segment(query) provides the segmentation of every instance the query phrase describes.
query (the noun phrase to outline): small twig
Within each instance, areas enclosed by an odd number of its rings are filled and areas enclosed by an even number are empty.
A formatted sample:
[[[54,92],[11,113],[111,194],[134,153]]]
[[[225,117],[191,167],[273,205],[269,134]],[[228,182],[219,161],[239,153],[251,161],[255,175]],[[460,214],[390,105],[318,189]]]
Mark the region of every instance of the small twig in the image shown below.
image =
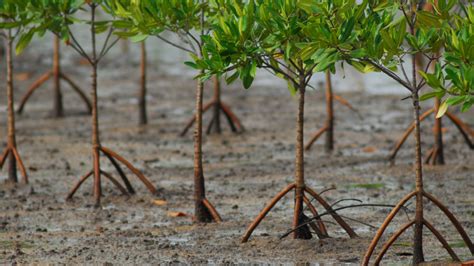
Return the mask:
[[[174,47],[190,53],[195,54],[195,52],[190,49],[184,47],[170,41],[159,35],[156,35],[156,37],[168,44]]]
[[[353,208],[368,207],[377,207],[388,208],[392,208],[396,207],[394,205],[382,204],[358,204],[354,205],[349,205],[341,207],[334,209],[331,211],[327,211],[311,218],[307,221],[303,223],[296,227],[296,228],[292,229],[281,236],[280,239],[281,239],[287,236],[302,227],[307,225],[313,221],[320,219],[323,216],[332,214],[336,213],[341,210]]]
[[[348,198],[346,199],[342,199],[337,201],[330,206],[333,207],[339,203],[346,201],[355,201],[359,203],[362,203],[363,201],[358,199],[352,198]]]

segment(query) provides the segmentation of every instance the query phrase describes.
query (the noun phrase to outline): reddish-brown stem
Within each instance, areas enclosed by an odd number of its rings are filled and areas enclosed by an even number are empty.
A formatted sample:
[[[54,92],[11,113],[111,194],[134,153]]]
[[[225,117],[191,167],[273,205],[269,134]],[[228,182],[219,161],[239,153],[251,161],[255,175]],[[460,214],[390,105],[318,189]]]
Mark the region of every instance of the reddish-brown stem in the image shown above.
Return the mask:
[[[140,125],[144,125],[148,123],[147,110],[146,98],[147,92],[146,79],[147,58],[146,43],[144,40],[141,44],[141,55],[140,72],[141,70],[140,87],[138,100],[139,114],[139,123]]]
[[[53,71],[52,71],[54,79],[54,91],[53,95],[54,102],[53,115],[56,117],[62,117],[63,115],[63,105],[61,89],[60,84],[60,75],[61,71],[60,66],[60,39],[56,36],[55,36],[54,40],[53,65]]]
[[[304,175],[304,114],[305,94],[304,75],[300,75],[300,85],[298,89],[298,107],[296,123],[296,140],[295,163],[295,204],[293,222],[293,227],[294,231],[293,236],[295,239],[299,238],[303,239],[308,237],[304,234],[304,230],[295,230],[300,226],[303,210],[303,201],[305,184]]]
[[[215,75],[213,79],[214,87],[214,100],[215,104],[214,105],[213,116],[213,120],[212,122],[214,126],[215,131],[217,134],[221,134],[220,111],[221,113],[221,87],[219,78]]]
[[[11,150],[16,149],[15,123],[14,102],[14,97],[13,70],[13,37],[10,28],[7,32],[7,38],[5,38],[6,44],[6,52],[7,74],[7,102],[8,132],[7,147],[9,147],[11,152],[7,154],[9,154],[8,158],[9,162],[8,169],[8,179],[10,182],[17,183],[18,181],[16,165],[16,159],[14,154]]]
[[[95,203],[95,207],[99,207],[100,205],[100,200],[102,195],[101,188],[101,178],[100,161],[100,157],[99,146],[94,146],[92,152],[93,169],[94,175],[94,184],[93,188]]]
[[[212,221],[212,217],[210,213],[203,203],[203,201],[206,197],[205,192],[205,182],[203,170],[202,153],[202,117],[203,111],[202,107],[203,103],[203,85],[202,81],[197,81],[196,93],[195,120],[194,145],[194,190],[195,212],[195,218],[197,222],[204,223]]]
[[[326,133],[326,139],[325,148],[327,152],[333,151],[334,147],[334,120],[333,99],[333,95],[332,86],[331,75],[330,70],[326,71],[326,110],[327,114],[326,127],[327,128]]]

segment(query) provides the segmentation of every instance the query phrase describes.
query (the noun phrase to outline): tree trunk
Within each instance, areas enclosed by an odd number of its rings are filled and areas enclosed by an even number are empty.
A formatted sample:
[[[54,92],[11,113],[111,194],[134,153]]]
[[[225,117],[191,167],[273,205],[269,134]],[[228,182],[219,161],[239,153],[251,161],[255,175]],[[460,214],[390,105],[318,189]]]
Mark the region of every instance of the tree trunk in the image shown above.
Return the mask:
[[[419,92],[417,81],[416,60],[416,55],[412,55],[412,77],[413,81],[412,92],[413,110],[415,125],[415,158],[416,180],[416,200],[415,221],[413,255],[413,264],[415,265],[424,262],[423,245],[423,221],[424,217],[423,210],[423,182],[422,161],[421,140],[420,117]],[[414,35],[414,29],[412,28],[410,33]]]
[[[98,112],[98,96],[97,92],[98,82],[98,64],[96,46],[95,21],[95,17],[96,5],[92,3],[91,8],[91,35],[92,47],[91,70],[91,88],[92,110],[91,122],[92,124],[92,152],[94,179],[94,190],[95,206],[98,207],[100,206],[101,189],[100,160],[100,154],[99,149],[101,144],[100,143],[99,123]]]
[[[296,134],[295,179],[295,204],[293,222],[293,230],[300,226],[304,219],[303,210],[303,203],[305,183],[304,176],[304,115],[305,93],[305,79],[303,75],[300,75],[299,81],[300,83],[298,89],[299,96],[298,103],[298,107],[296,129]],[[296,239],[307,239],[311,238],[311,234],[307,226],[305,226],[294,231],[293,237]]]
[[[146,77],[147,59],[146,44],[144,40],[141,44],[141,63],[140,67],[141,71],[141,84],[138,102],[139,108],[139,124],[141,125],[145,125],[148,123],[147,112],[147,108],[146,97],[147,93],[146,82]]]
[[[53,116],[58,117],[62,117],[64,113],[63,109],[63,105],[61,89],[60,84],[60,70],[61,72],[60,65],[60,39],[56,36],[54,40],[53,64],[54,92],[53,96],[54,98],[54,103]]]
[[[333,100],[333,95],[332,88],[331,75],[330,71],[326,71],[326,99],[327,119],[326,124],[327,128],[326,135],[326,139],[325,148],[327,152],[330,152],[334,150],[334,121]]]
[[[202,131],[203,99],[203,83],[199,80],[197,81],[196,96],[196,102],[195,111],[196,119],[195,123],[194,142],[194,189],[195,211],[195,216],[196,222],[204,223],[211,222],[212,218],[206,207],[204,206],[203,201],[205,198],[205,183],[203,171],[202,156]],[[201,70],[201,74],[203,73]]]
[[[214,111],[213,117],[213,121],[215,128],[217,134],[221,134],[220,112],[221,110],[221,93],[220,95],[221,89],[220,82],[219,78],[215,75],[213,81],[214,79],[214,99],[215,103],[213,113]]]
[[[7,113],[8,121],[8,138],[7,142],[9,147],[16,147],[15,125],[14,104],[14,94],[13,73],[14,69],[13,64],[13,41],[12,37],[11,30],[8,30],[8,35],[6,39],[6,50],[7,72],[7,103],[8,115]],[[8,164],[8,180],[14,183],[18,183],[17,173],[16,166],[16,160],[12,151],[9,153]]]

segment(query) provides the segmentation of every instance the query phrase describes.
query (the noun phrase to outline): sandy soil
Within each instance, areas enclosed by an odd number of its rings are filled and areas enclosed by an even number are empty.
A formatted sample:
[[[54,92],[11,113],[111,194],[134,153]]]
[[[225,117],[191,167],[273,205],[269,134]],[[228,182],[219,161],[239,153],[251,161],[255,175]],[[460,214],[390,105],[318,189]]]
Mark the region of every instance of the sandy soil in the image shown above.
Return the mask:
[[[233,135],[224,123],[224,134],[207,136],[204,145],[204,162],[208,196],[224,218],[223,224],[195,225],[189,217],[170,217],[169,212],[181,212],[191,215],[193,211],[192,196],[192,133],[183,138],[177,136],[192,113],[194,85],[189,74],[170,74],[164,61],[153,60],[150,70],[149,101],[150,126],[136,127],[138,116],[135,99],[138,77],[136,46],[130,53],[104,62],[101,67],[100,90],[100,116],[103,144],[127,158],[146,174],[161,191],[159,196],[152,196],[138,180],[131,180],[139,194],[129,198],[123,196],[108,182],[104,182],[103,205],[99,210],[92,207],[92,185],[90,180],[84,184],[72,202],[64,202],[65,195],[78,178],[91,168],[89,116],[84,115],[84,106],[70,89],[64,84],[66,119],[54,119],[49,116],[51,106],[49,85],[34,95],[17,122],[19,149],[29,170],[31,185],[15,187],[2,184],[0,188],[0,263],[136,264],[166,262],[201,263],[263,263],[274,262],[285,263],[358,264],[375,232],[373,228],[350,221],[361,238],[350,239],[335,225],[328,223],[331,239],[294,240],[278,238],[291,227],[292,199],[286,196],[258,228],[248,243],[240,244],[240,238],[247,226],[269,199],[292,180],[294,153],[294,131],[296,103],[281,83],[256,87],[246,91],[237,84],[224,89],[223,97],[240,117],[247,130],[244,134]],[[367,203],[394,204],[414,188],[412,140],[408,141],[400,153],[395,166],[390,167],[386,159],[390,149],[411,119],[410,103],[398,95],[376,95],[357,90],[341,93],[364,115],[363,120],[346,108],[337,104],[336,151],[332,154],[325,154],[321,139],[306,156],[306,176],[308,185],[319,191],[333,186],[337,189],[323,194],[329,202],[353,197]],[[425,166],[426,190],[437,196],[457,215],[470,236],[474,236],[474,209],[473,154],[451,123],[445,122],[445,135],[447,166]],[[34,78],[48,69],[50,61],[48,48],[39,53],[32,48],[17,61],[17,100]],[[472,258],[453,226],[433,205],[427,204],[427,218],[433,222],[463,259]],[[310,92],[307,100],[306,137],[324,124],[324,104],[322,92]],[[406,264],[410,262],[412,232],[408,231],[387,255],[385,262],[393,264]],[[363,208],[343,211],[343,215],[379,226],[390,209]],[[89,71],[72,52],[67,51],[65,71],[87,90]],[[426,230],[425,252],[427,260],[446,262],[450,257]],[[1,147],[5,145],[5,93],[2,85],[0,93]],[[432,120],[423,124],[423,149],[427,150],[432,144],[431,130]],[[388,232],[392,232],[408,219],[401,213]],[[459,115],[469,124],[474,125],[473,112]],[[167,204],[159,207],[152,202],[157,199],[165,199]],[[103,160],[103,169],[113,172],[113,167]],[[0,177],[5,180],[6,171],[2,171]],[[408,216],[414,216],[412,208]],[[210,96],[210,87],[205,92]]]

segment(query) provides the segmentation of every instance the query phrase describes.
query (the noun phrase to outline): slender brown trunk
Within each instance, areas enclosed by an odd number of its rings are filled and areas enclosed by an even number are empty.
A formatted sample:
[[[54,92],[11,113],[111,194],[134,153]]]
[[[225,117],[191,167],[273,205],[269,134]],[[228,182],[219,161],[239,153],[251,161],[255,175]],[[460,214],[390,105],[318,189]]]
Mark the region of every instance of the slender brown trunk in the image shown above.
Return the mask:
[[[7,86],[8,124],[8,147],[16,147],[15,125],[14,104],[14,94],[13,73],[14,69],[13,64],[13,42],[11,30],[8,30],[8,35],[6,39],[6,50],[7,72]],[[10,151],[8,161],[9,159],[8,168],[8,179],[10,182],[17,183],[18,181],[16,167],[16,160],[13,152]]]
[[[60,65],[60,39],[56,36],[54,39],[53,65],[54,91],[54,104],[53,115],[56,117],[62,117],[64,112],[63,109],[63,105],[61,89],[60,84],[60,70],[61,72]]]
[[[423,245],[423,221],[424,217],[423,210],[423,182],[422,161],[421,140],[420,117],[419,92],[417,83],[416,60],[415,61],[415,54],[412,59],[412,63],[413,71],[412,75],[413,81],[412,92],[413,110],[415,125],[415,158],[416,180],[416,199],[415,222],[414,237],[413,264],[415,265],[424,262]],[[412,28],[412,34],[414,34],[414,30]]]
[[[327,152],[333,151],[334,149],[334,121],[333,100],[332,83],[331,79],[331,75],[330,71],[326,71],[326,99],[327,119],[326,124],[327,128],[326,135],[326,139],[325,148]]]
[[[97,79],[98,75],[98,64],[96,48],[95,21],[95,17],[96,5],[92,3],[91,8],[91,37],[92,47],[91,70],[91,88],[92,110],[92,152],[94,179],[94,191],[95,205],[96,207],[100,206],[101,189],[100,160],[100,154],[99,150],[100,146],[99,120],[98,115],[98,98],[97,91],[98,83]]]
[[[214,76],[214,103],[215,101],[213,119],[214,119],[213,123],[217,134],[221,134],[220,112],[221,110],[221,87],[219,78],[216,76]]]
[[[141,125],[145,125],[148,123],[147,110],[146,96],[147,94],[146,82],[147,76],[146,70],[147,66],[147,58],[146,44],[144,40],[141,44],[141,62],[140,66],[141,72],[141,85],[140,89],[138,102],[139,108],[139,124]]]
[[[196,97],[196,102],[195,111],[196,119],[195,123],[194,142],[194,186],[195,208],[195,218],[197,222],[206,223],[212,221],[212,218],[206,207],[204,206],[203,201],[205,198],[205,183],[203,171],[202,154],[202,136],[203,94],[203,82],[197,80]]]
[[[303,205],[305,184],[304,175],[304,116],[305,94],[305,79],[304,75],[300,75],[299,80],[299,85],[298,90],[299,96],[298,103],[298,107],[296,127],[296,141],[295,164],[295,205],[293,223],[293,229],[296,229],[302,223],[304,218],[303,211]],[[293,235],[295,239],[306,239],[311,238],[311,234],[308,232],[307,227],[304,227],[294,231],[294,235]]]

